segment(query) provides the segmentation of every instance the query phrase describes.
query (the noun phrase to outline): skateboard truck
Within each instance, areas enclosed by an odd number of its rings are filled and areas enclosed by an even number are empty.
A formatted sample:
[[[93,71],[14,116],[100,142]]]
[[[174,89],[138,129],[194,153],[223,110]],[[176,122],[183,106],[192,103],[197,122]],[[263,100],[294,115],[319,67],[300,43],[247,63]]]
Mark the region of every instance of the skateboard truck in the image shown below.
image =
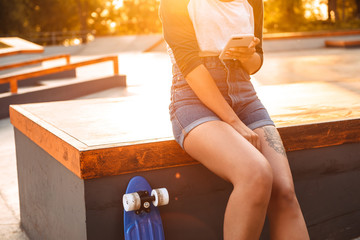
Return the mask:
[[[134,212],[138,215],[143,211],[147,212],[148,214],[150,211],[150,203],[155,200],[155,197],[153,196],[149,196],[149,195],[148,191],[141,191],[137,192],[140,198],[141,203],[140,204],[140,209],[139,209]]]
[[[143,212],[149,213],[151,211],[150,208],[152,202],[155,207],[160,206],[167,205],[169,202],[169,196],[168,192],[166,188],[160,188],[158,189],[153,189],[150,196],[148,191],[139,191],[134,193],[124,194],[123,197],[123,205],[126,212],[133,211],[138,215],[142,213]]]

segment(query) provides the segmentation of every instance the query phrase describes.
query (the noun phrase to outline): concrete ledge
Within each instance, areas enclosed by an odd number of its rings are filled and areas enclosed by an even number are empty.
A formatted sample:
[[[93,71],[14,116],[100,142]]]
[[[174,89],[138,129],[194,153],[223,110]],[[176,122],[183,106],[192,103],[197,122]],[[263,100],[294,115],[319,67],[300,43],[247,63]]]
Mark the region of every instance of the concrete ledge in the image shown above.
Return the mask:
[[[11,93],[17,93],[18,89],[18,81],[30,78],[40,77],[46,75],[62,72],[82,67],[99,63],[111,61],[113,65],[113,71],[114,75],[118,75],[119,71],[118,56],[105,56],[101,57],[75,62],[70,62],[70,57],[66,58],[66,65],[58,65],[46,68],[34,69],[27,71],[22,72],[10,73],[2,75],[0,79],[0,83],[10,83],[10,89]]]
[[[352,30],[348,30],[330,31],[323,31],[303,32],[295,32],[275,33],[265,33],[264,36],[264,40],[288,39],[290,39],[309,38],[320,37],[330,37],[343,36],[347,36],[360,35],[360,29],[356,29]]]
[[[204,239],[216,240],[222,238],[222,221],[228,197],[232,189],[231,185],[213,174],[200,164],[176,167],[170,167],[156,170],[89,179],[80,179],[21,132],[16,129],[15,133],[19,184],[21,216],[21,224],[31,239],[123,239],[123,211],[121,199],[129,180],[136,175],[140,175],[148,179],[153,187],[167,187],[170,195],[170,205],[160,208],[166,239]],[[358,184],[360,180],[358,155],[359,143],[351,143],[337,146],[289,152],[288,156],[294,179],[295,189],[307,223],[311,239],[320,239],[349,240],[360,235],[360,226],[357,220],[360,214]],[[269,240],[267,224],[260,240]],[[104,158],[102,162],[115,160],[111,158]]]
[[[336,47],[351,48],[360,47],[360,40],[329,40],[325,41],[325,46],[328,47]]]
[[[76,76],[76,70],[75,69],[69,70],[57,73],[50,74],[38,77],[30,78],[18,82],[18,87],[28,86],[35,86],[40,84],[39,81],[46,80],[55,80],[67,78],[75,78]],[[9,92],[10,92],[10,84],[8,83],[2,83],[4,84],[0,84],[0,93]]]
[[[130,97],[117,99],[97,99],[31,104],[10,106],[10,119],[15,128],[15,132],[20,198],[21,222],[29,237],[35,239],[121,239],[123,235],[123,211],[121,199],[129,180],[136,175],[141,175],[148,179],[153,187],[166,187],[170,194],[170,204],[161,208],[166,239],[221,239],[223,214],[232,186],[209,171],[203,166],[188,156],[175,142],[171,136],[171,127],[168,118],[167,103],[161,100]],[[360,181],[360,164],[359,160],[360,136],[360,106],[338,107],[323,107],[315,103],[307,105],[302,113],[294,110],[293,103],[281,102],[283,106],[278,112],[272,115],[275,123],[281,123],[279,129],[285,145],[294,179],[296,192],[312,239],[330,239],[341,240],[354,238],[360,236],[360,223],[356,220],[360,215],[360,207],[358,185]],[[261,240],[269,239],[266,225]],[[285,119],[293,119],[289,122],[280,122]]]
[[[45,49],[41,46],[28,41],[17,37],[2,37],[4,38],[0,38],[0,42],[2,42],[7,45],[11,47],[7,48],[4,48],[0,50],[0,57],[13,55],[27,53],[25,54],[34,53],[42,53]]]
[[[168,128],[167,135],[162,137],[154,134],[148,139],[143,138],[141,134],[134,134],[129,124],[144,125],[143,117],[129,112],[125,112],[120,109],[128,109],[127,105],[140,112],[152,107],[136,101],[132,102],[112,99],[100,99],[96,100],[88,100],[67,102],[45,103],[38,105],[30,105],[14,106],[10,107],[11,120],[14,126],[21,131],[80,178],[87,179],[170,167],[197,164],[194,160],[185,154],[174,140],[169,140],[171,133]],[[307,120],[311,123],[297,126],[283,126],[279,128],[287,151],[291,151],[331,146],[360,141],[360,134],[359,130],[360,122],[359,118],[337,121],[316,118]],[[152,117],[148,116],[146,126],[140,128],[147,132],[149,128],[160,128],[169,124],[161,121],[168,121],[168,117],[161,119],[156,116]],[[113,111],[122,111],[121,120],[113,117]],[[111,132],[102,132],[104,122],[108,126],[112,126]],[[360,116],[360,109],[355,109],[352,117]],[[53,109],[63,109],[56,114],[47,114]],[[91,135],[87,128],[92,123]],[[77,114],[76,120],[68,117]],[[91,139],[93,135],[97,136],[97,140]],[[77,113],[77,109],[82,109],[82,112]],[[89,112],[83,111],[87,108]],[[62,119],[59,126],[59,119]],[[135,120],[137,116],[140,120]],[[113,140],[110,144],[109,139]],[[95,118],[97,122],[93,123]]]
[[[29,91],[27,90],[21,91],[17,94],[5,93],[0,94],[0,118],[9,117],[9,106],[12,104],[18,104],[33,103],[55,101],[68,100],[76,98],[93,93],[115,87],[126,87],[126,76],[122,75],[114,75],[106,77],[94,79],[72,79],[64,80],[57,84],[46,86],[46,85],[33,88]]]

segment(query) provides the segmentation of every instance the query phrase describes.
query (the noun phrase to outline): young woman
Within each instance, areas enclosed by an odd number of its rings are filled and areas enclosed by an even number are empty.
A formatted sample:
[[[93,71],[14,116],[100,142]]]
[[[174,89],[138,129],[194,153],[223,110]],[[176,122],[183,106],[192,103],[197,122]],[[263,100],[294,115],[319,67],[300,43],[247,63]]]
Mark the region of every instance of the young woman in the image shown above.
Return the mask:
[[[164,35],[173,64],[173,79],[171,95],[170,113],[175,139],[185,151],[219,176],[232,183],[234,187],[226,208],[224,223],[224,239],[259,239],[266,214],[270,222],[271,239],[282,240],[309,239],[305,223],[294,190],[291,172],[282,142],[272,120],[257,96],[248,76],[259,70],[263,61],[262,41],[263,7],[262,0],[161,0],[160,11]],[[227,55],[232,59],[220,61],[218,56],[232,34],[251,33],[255,36],[249,47],[232,48]]]

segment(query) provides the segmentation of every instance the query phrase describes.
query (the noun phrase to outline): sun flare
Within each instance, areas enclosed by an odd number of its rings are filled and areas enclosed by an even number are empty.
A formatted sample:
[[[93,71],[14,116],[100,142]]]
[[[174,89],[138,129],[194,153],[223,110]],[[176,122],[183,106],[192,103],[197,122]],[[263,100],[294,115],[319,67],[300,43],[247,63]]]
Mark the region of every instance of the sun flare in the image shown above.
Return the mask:
[[[327,20],[328,18],[328,10],[327,1],[321,0],[313,0],[309,1],[305,1],[307,2],[304,4],[305,11],[304,16],[308,19],[313,17],[317,20]]]

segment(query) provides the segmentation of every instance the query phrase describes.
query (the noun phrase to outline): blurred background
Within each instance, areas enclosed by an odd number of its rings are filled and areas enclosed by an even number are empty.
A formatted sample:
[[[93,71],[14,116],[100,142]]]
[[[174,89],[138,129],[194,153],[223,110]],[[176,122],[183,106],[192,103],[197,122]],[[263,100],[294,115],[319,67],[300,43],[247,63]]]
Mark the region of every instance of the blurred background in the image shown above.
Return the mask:
[[[123,35],[136,35],[161,33],[161,24],[158,13],[159,0],[34,0],[0,0],[0,36],[16,36],[43,45],[76,45],[93,40],[95,36]],[[360,0],[264,0],[265,9],[264,33],[323,31],[356,29],[360,27]]]
[[[260,71],[254,75],[252,81],[262,101],[279,125],[292,123],[323,116],[334,118],[358,118],[360,106],[360,76],[359,72],[360,60],[360,0],[264,0],[264,50],[266,54],[266,60]],[[137,96],[143,99],[156,101],[157,114],[163,119],[168,119],[168,108],[172,75],[171,70],[171,63],[161,36],[162,27],[158,14],[159,0],[0,0],[0,37],[19,37],[44,46],[44,52],[39,54],[21,54],[1,58],[0,66],[58,54],[70,53],[72,62],[82,61],[93,57],[115,55],[119,57],[120,73],[126,75],[127,87],[117,87],[85,96],[78,99],[132,97]],[[20,227],[20,214],[14,134],[9,118],[0,119],[0,220],[0,240],[29,240]],[[112,71],[112,65],[103,65],[86,66],[76,70],[77,76],[86,80]],[[44,81],[34,86],[23,86],[24,91],[35,91],[44,86],[49,88],[58,84],[71,84],[77,78]],[[330,38],[339,41],[358,41],[357,46],[349,48],[343,47],[326,47],[324,42]],[[159,134],[169,136],[170,122],[161,129],[153,129]],[[43,66],[33,66],[39,68],[62,64],[55,61]],[[10,46],[0,41],[0,50]],[[23,71],[33,71],[30,67]],[[12,93],[4,92],[5,97]]]

